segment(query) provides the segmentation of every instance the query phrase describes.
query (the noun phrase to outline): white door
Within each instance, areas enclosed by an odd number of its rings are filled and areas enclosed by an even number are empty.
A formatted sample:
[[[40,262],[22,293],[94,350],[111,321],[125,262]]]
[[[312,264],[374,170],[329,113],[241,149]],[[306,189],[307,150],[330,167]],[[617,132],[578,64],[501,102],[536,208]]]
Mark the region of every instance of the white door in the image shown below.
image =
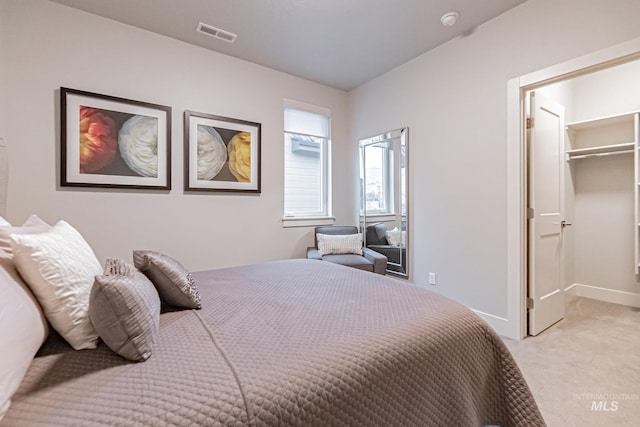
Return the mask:
[[[563,229],[564,225],[564,107],[549,100],[533,91],[530,95],[530,114],[531,118],[528,135],[529,164],[528,215],[529,262],[528,269],[528,334],[535,336],[564,317]]]

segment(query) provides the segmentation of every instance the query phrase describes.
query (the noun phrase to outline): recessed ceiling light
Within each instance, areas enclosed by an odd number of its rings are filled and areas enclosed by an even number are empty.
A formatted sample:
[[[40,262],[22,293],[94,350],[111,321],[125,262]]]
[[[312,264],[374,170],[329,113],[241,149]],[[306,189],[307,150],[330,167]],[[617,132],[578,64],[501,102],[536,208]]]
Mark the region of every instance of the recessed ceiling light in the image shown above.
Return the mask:
[[[441,17],[441,23],[446,27],[450,27],[456,24],[459,17],[460,16],[458,12],[448,12]]]
[[[201,22],[200,21],[197,27],[197,31],[203,34],[225,41],[231,43],[233,43],[237,37],[237,35],[232,33],[212,26]]]

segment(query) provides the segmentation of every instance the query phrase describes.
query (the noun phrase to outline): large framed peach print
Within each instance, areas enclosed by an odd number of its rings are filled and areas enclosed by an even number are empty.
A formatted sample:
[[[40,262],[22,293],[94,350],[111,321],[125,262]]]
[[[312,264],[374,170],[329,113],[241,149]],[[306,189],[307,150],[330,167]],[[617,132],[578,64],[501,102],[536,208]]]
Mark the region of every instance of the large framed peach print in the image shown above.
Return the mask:
[[[62,87],[60,91],[61,105],[61,147],[60,154],[61,186],[103,187],[169,190],[171,185],[171,107]]]
[[[253,122],[191,111],[185,111],[184,123],[185,133],[185,191],[211,191],[260,193],[261,187],[260,152],[261,124]]]

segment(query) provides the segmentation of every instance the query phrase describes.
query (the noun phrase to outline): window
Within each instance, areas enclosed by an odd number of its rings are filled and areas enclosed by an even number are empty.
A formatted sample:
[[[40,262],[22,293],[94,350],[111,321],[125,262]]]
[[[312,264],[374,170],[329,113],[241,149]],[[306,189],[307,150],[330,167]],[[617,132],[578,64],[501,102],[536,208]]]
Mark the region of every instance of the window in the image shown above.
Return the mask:
[[[284,112],[284,205],[284,219],[298,219],[327,218],[331,216],[330,201],[330,119],[329,110],[304,104],[295,103],[295,108],[287,105]]]
[[[394,185],[393,169],[394,157],[393,147],[386,143],[376,143],[363,146],[360,152],[360,176],[361,182],[367,184],[362,186],[362,190],[364,194],[362,198],[363,203],[361,210],[366,208],[367,215],[380,215],[394,213],[393,191]]]

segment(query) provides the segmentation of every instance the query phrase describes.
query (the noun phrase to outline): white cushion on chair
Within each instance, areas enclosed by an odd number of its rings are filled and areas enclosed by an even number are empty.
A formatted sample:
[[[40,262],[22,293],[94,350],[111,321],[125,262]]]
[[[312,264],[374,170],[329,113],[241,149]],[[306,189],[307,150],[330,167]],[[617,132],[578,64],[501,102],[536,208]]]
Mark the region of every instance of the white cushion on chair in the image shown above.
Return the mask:
[[[318,249],[321,255],[338,254],[350,254],[363,255],[362,248],[363,237],[361,233],[346,235],[331,235],[316,233]]]

